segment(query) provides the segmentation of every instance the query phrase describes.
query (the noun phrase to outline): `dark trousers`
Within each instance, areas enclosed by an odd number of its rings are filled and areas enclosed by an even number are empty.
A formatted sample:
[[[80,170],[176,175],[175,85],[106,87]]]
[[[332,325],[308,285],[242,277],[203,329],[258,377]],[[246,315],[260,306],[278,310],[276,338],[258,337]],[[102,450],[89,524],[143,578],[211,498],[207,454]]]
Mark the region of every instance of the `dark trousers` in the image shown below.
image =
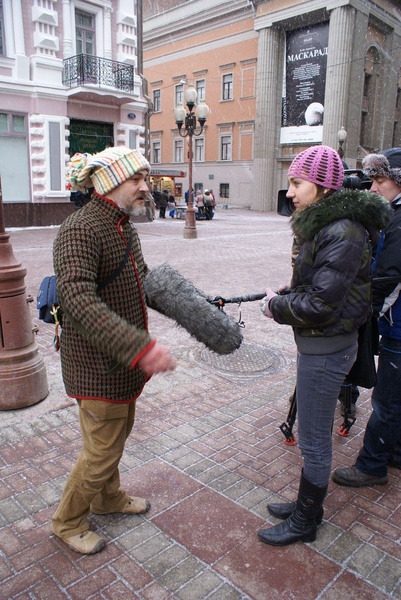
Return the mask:
[[[387,473],[387,465],[389,460],[399,461],[401,457],[401,342],[389,338],[381,337],[377,374],[377,383],[372,394],[372,403],[373,411],[370,417],[365,430],[363,446],[357,459],[356,464],[357,468],[364,472],[377,477],[384,477]]]

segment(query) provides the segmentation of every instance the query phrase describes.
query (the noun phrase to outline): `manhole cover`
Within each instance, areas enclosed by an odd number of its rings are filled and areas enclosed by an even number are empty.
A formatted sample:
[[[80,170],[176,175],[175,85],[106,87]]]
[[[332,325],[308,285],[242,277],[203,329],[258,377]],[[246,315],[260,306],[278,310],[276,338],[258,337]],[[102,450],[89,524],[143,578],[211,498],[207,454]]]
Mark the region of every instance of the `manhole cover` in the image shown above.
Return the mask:
[[[229,355],[219,355],[206,349],[199,350],[199,357],[203,362],[219,371],[226,372],[239,376],[257,376],[267,372],[274,373],[280,370],[287,362],[281,352],[266,347],[251,343],[243,342],[238,350]]]

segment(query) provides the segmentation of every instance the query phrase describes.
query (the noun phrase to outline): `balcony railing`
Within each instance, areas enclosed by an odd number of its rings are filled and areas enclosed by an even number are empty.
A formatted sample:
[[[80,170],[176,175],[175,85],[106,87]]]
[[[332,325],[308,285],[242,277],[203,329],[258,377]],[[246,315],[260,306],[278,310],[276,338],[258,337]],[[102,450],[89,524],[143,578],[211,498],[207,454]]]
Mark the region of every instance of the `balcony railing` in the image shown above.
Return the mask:
[[[105,87],[110,87],[127,92],[133,92],[134,88],[134,66],[86,54],[82,54],[64,59],[63,82],[66,87],[70,88],[83,85],[95,85],[100,88]]]

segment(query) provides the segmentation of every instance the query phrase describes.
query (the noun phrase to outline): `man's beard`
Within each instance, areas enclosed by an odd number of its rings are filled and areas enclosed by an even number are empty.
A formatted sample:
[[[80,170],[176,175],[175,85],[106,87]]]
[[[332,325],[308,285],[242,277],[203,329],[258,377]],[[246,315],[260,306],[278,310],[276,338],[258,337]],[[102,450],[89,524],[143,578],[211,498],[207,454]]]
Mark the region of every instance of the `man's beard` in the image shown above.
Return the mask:
[[[133,207],[129,212],[130,217],[146,216],[146,206],[144,205],[140,205],[142,206]]]
[[[131,218],[134,217],[142,216],[146,216],[146,208],[145,204],[139,204],[135,205],[136,199],[134,199],[133,204],[132,206],[128,207],[121,207],[120,205],[120,209]],[[142,200],[142,195],[141,198]]]

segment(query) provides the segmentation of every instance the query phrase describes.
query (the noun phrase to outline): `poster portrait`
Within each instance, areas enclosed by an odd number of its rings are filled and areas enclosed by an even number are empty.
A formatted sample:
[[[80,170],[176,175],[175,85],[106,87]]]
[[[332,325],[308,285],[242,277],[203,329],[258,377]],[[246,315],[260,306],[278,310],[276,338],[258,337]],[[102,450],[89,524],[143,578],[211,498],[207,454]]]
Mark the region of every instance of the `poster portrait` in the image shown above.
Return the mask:
[[[283,86],[281,134],[280,143],[313,143],[322,141],[324,114],[324,98],[326,77],[329,25],[326,21],[325,23],[287,32],[286,39],[285,67],[284,72]]]

